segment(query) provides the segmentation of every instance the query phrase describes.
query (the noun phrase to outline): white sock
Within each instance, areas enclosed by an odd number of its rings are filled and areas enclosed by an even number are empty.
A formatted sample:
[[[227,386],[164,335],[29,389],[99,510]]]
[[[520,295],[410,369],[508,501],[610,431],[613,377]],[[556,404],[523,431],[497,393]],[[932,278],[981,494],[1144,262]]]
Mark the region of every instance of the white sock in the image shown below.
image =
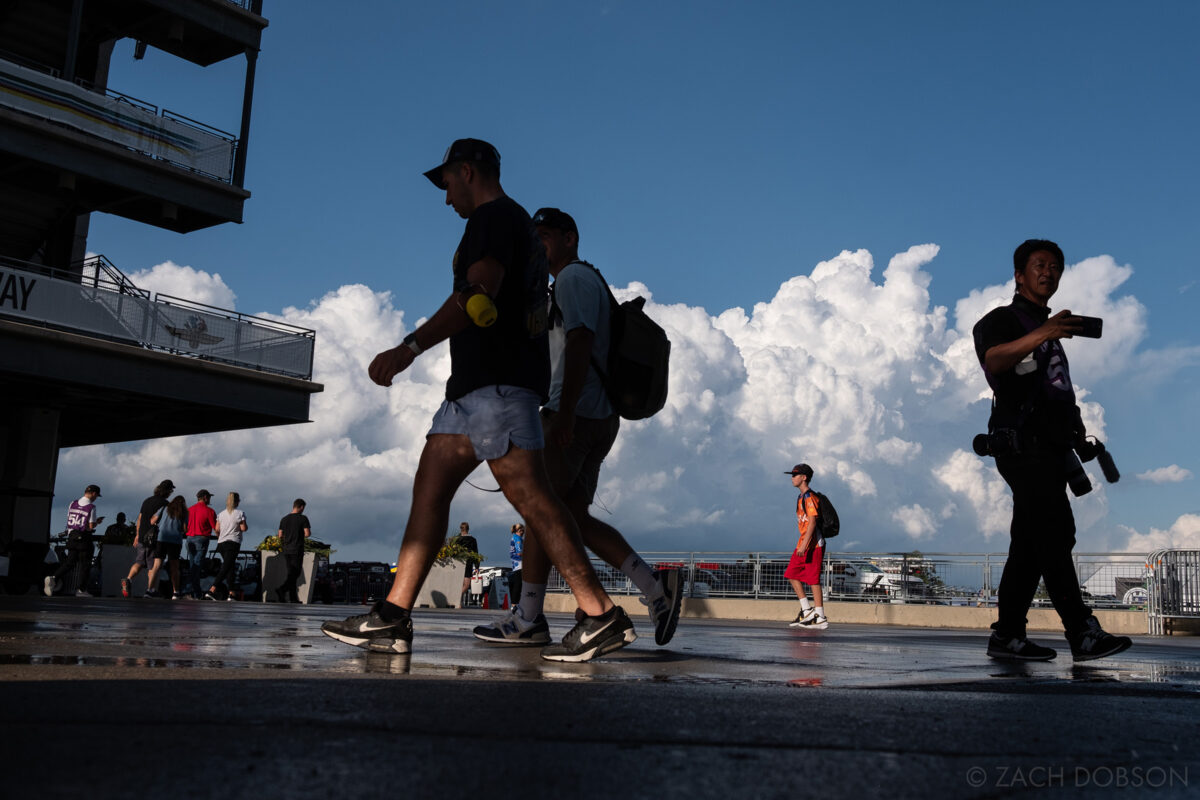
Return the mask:
[[[824,616],[824,611],[823,606],[816,606],[815,609],[816,612],[819,618]]]
[[[652,601],[663,595],[663,589],[654,572],[636,553],[631,553],[621,565],[620,571],[629,578],[646,598]]]
[[[522,581],[521,594],[519,605],[521,617],[527,622],[532,622],[543,612],[546,584],[536,584]]]
[[[810,609],[812,607],[810,602],[807,597],[800,597],[800,603],[801,609],[803,613],[807,613]]]

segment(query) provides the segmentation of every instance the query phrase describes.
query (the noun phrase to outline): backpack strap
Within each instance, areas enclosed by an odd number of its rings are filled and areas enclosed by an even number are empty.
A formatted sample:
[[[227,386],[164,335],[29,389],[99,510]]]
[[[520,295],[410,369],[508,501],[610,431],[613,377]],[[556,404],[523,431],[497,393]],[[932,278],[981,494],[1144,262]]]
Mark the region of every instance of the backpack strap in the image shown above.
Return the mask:
[[[611,323],[612,318],[619,305],[602,273],[592,263],[577,259],[565,265],[579,264],[588,267],[593,270],[600,280],[605,289],[609,302],[609,317],[610,321],[609,342],[609,348],[612,346],[613,327]],[[593,353],[590,360],[591,365],[599,378],[606,392],[608,388],[608,377],[606,368],[599,363]],[[556,320],[561,322],[563,318],[561,308],[558,306],[554,292],[555,287],[551,286],[551,314],[550,327],[554,326]]]

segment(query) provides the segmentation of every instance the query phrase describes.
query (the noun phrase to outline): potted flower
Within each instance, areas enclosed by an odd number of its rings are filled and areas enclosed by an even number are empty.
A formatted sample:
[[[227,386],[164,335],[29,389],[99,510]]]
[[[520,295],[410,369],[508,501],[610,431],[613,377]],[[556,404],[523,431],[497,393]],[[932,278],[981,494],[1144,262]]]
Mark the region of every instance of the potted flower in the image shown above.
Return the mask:
[[[275,590],[286,580],[287,570],[285,560],[279,557],[282,546],[282,539],[276,535],[266,536],[256,548],[260,553],[263,603],[274,601]],[[301,577],[297,584],[301,602],[306,604],[312,601],[313,588],[317,562],[322,561],[328,562],[332,550],[329,544],[307,537],[304,542],[304,551]]]

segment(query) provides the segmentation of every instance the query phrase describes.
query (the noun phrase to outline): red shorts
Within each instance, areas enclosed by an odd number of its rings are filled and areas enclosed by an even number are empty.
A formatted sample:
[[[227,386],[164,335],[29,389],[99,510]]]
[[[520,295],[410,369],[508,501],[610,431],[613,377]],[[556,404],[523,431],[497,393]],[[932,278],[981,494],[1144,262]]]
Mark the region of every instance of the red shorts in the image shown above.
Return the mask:
[[[821,569],[823,557],[823,546],[819,544],[806,554],[802,554],[798,551],[794,551],[784,574],[785,578],[789,580],[797,580],[805,584],[816,585],[820,584]]]

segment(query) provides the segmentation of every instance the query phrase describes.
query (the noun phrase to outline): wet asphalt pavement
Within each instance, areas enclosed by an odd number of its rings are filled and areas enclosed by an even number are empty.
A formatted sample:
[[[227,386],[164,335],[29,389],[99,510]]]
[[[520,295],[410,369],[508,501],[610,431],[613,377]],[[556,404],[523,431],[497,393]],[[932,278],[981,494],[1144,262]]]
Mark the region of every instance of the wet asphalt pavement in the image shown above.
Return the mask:
[[[671,644],[656,648],[646,618],[635,619],[641,637],[633,645],[592,663],[565,664],[542,661],[536,648],[501,647],[476,641],[469,631],[497,613],[473,610],[417,610],[412,656],[369,654],[322,636],[319,622],[361,612],[361,607],[27,597],[0,597],[0,717],[6,774],[0,775],[0,797],[137,797],[164,794],[220,798],[301,796],[512,797],[996,797],[1036,792],[1051,796],[1200,796],[1200,638],[1136,638],[1132,650],[1110,659],[1075,665],[1061,636],[1036,639],[1061,651],[1054,662],[1009,666],[985,658],[986,633],[834,624],[826,631],[799,631],[780,624],[683,619]],[[568,615],[550,619],[556,638],[571,627]]]

